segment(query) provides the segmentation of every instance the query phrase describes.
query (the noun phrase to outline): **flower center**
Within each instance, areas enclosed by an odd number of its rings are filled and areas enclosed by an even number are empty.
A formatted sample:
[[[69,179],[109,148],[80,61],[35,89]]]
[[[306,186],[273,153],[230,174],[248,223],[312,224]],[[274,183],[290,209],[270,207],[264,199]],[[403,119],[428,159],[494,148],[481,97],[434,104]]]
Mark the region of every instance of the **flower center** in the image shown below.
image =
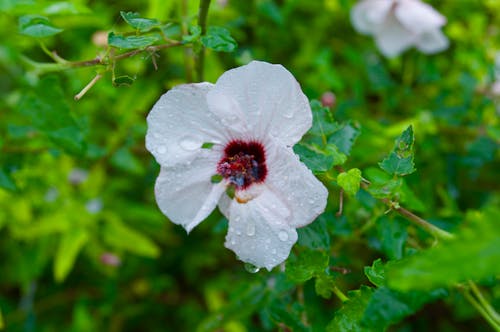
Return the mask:
[[[233,140],[224,148],[224,155],[217,165],[217,173],[234,185],[235,189],[242,190],[254,183],[263,182],[267,174],[267,169],[265,161],[265,154],[263,145],[259,142],[253,141],[246,142],[241,140]]]

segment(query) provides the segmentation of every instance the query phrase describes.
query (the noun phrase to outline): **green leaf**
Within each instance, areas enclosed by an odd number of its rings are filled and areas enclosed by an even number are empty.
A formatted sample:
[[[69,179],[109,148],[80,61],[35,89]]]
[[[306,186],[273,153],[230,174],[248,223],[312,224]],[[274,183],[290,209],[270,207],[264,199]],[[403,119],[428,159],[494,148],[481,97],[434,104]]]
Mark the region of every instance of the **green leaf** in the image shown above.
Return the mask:
[[[399,322],[404,318],[413,314],[419,310],[423,305],[445,296],[448,293],[442,289],[435,290],[431,292],[420,292],[400,293],[392,290],[386,287],[380,287],[374,291],[367,304],[361,323],[362,325],[371,327],[378,331],[385,331],[389,326]]]
[[[407,230],[407,221],[402,218],[397,216],[391,219],[388,215],[384,215],[376,220],[376,228],[379,240],[380,240],[382,245],[382,249],[389,259],[401,259],[403,255],[404,246],[408,235]]]
[[[320,101],[316,100],[311,100],[310,105],[312,111],[313,117],[313,124],[311,128],[308,132],[309,134],[321,137],[326,141],[329,136],[341,128],[340,124],[334,121],[333,117],[329,108],[327,107],[323,107]]]
[[[110,32],[108,36],[108,44],[111,46],[123,49],[138,49],[146,47],[154,44],[162,39],[160,35],[156,33],[147,35],[137,36],[127,36],[117,35],[112,32]]]
[[[334,166],[343,164],[347,159],[347,158],[343,153],[339,152],[336,146],[332,145],[327,145],[324,149],[318,145],[313,143],[309,144],[303,143],[298,143],[293,148],[294,152],[299,155],[301,160],[312,172],[317,173],[326,172]]]
[[[62,90],[58,77],[54,76],[46,76],[40,80],[34,90],[26,94],[21,101],[20,107],[20,111],[29,121],[31,125],[46,135],[53,142],[68,152],[76,154],[81,154],[85,149],[84,135],[81,129],[72,115],[66,98]]]
[[[298,241],[299,245],[306,247],[310,249],[319,249],[328,250],[330,247],[330,236],[328,232],[327,224],[327,219],[320,217],[310,224],[304,227],[297,229],[298,235]]]
[[[392,288],[400,290],[428,290],[440,287],[447,287],[466,280],[477,280],[500,275],[500,231],[498,224],[500,217],[500,210],[493,208],[489,208],[482,212],[470,212],[467,217],[466,226],[461,229],[452,240],[440,243],[436,246],[395,263],[385,269],[388,280],[388,285]]]
[[[346,123],[339,129],[332,133],[328,139],[328,143],[333,144],[338,147],[339,151],[347,155],[349,155],[352,148],[357,138],[360,134],[360,130],[350,123]]]
[[[316,277],[315,282],[315,290],[317,294],[326,299],[330,298],[332,294],[332,290],[335,286],[335,281],[334,277],[326,274],[321,274]]]
[[[54,268],[54,274],[56,282],[60,282],[64,280],[71,270],[79,253],[90,237],[84,229],[74,228],[62,235],[55,257]]]
[[[271,320],[278,324],[283,324],[287,327],[292,331],[300,331],[304,332],[311,331],[311,329],[305,326],[301,319],[301,314],[295,310],[286,307],[284,303],[275,304],[271,306],[269,312]]]
[[[382,259],[378,259],[373,262],[373,263],[371,267],[366,266],[364,269],[365,275],[367,276],[371,283],[372,283],[378,287],[385,285],[385,271],[384,266],[381,260]]]
[[[199,26],[191,26],[189,29],[190,34],[188,35],[184,35],[182,38],[183,42],[188,43],[195,42],[200,39],[201,33],[201,27]]]
[[[324,274],[328,266],[329,261],[329,257],[327,253],[323,251],[310,250],[306,250],[301,252],[298,256],[293,256],[287,260],[286,265],[286,274],[288,278],[292,281],[296,283],[302,283],[310,279],[316,275]]]
[[[368,191],[373,197],[378,198],[392,198],[395,194],[399,192],[403,184],[403,178],[398,178],[396,179],[391,179],[386,182],[382,183],[373,183],[368,187]]]
[[[222,27],[212,26],[208,28],[207,34],[201,37],[201,42],[205,47],[210,48],[216,51],[223,52],[233,52],[237,47],[237,43],[231,36],[229,30]]]
[[[14,181],[8,172],[0,168],[0,188],[3,188],[10,191],[16,191],[17,189],[17,187]]]
[[[63,31],[63,29],[57,28],[52,25],[47,17],[42,16],[38,15],[24,15],[19,18],[18,24],[20,33],[31,37],[40,38],[52,36],[59,33]]]
[[[360,188],[361,179],[362,179],[361,175],[361,171],[357,168],[353,168],[346,172],[340,173],[337,178],[337,182],[344,190],[347,194],[354,197]]]
[[[383,161],[378,164],[383,170],[392,175],[401,176],[410,174],[415,171],[413,159],[414,159],[413,150],[414,137],[413,134],[412,126],[409,126],[396,140],[395,146],[391,153]]]
[[[118,249],[120,249],[142,256],[154,258],[159,255],[160,251],[156,244],[142,234],[127,226],[119,220],[115,218],[108,218],[108,219],[104,226],[103,236],[106,243]]]
[[[129,86],[133,84],[135,80],[131,77],[127,75],[122,75],[124,76],[119,76],[114,78],[113,83],[113,85],[118,86]]]
[[[127,24],[128,24],[135,29],[139,30],[141,32],[145,32],[150,30],[156,27],[159,27],[161,23],[158,20],[145,18],[140,17],[139,13],[133,12],[128,12],[120,11],[120,14]]]
[[[345,302],[340,309],[336,311],[333,319],[326,328],[326,332],[368,332],[383,331],[380,329],[376,329],[373,327],[367,327],[362,325],[361,322],[366,308],[373,293],[373,289],[366,286],[362,286],[359,290],[348,292],[349,301]]]

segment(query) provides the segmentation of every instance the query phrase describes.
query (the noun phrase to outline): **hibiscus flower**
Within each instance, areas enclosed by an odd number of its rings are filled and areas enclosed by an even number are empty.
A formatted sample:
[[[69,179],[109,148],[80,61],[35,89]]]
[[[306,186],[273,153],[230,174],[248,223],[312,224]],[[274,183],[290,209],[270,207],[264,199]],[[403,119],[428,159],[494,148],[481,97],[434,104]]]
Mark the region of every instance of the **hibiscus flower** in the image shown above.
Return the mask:
[[[364,0],[357,3],[351,10],[351,20],[355,29],[361,33],[375,36],[375,41],[377,46],[384,55],[388,57],[393,57],[414,46],[423,53],[430,54],[442,51],[448,47],[449,43],[445,35],[441,32],[440,28],[446,24],[446,18],[438,12],[431,6],[418,0]]]
[[[296,80],[283,66],[254,61],[247,65],[225,72],[215,84],[207,83],[184,84],[171,89],[158,100],[147,117],[148,127],[145,145],[162,167],[155,185],[155,194],[157,203],[162,212],[173,222],[182,226],[189,232],[209,215],[217,206],[229,222],[225,246],[234,251],[242,261],[270,270],[288,257],[291,248],[297,240],[296,228],[309,224],[325,209],[328,192],[323,185],[299,159],[291,149],[312,125],[312,113],[307,99]]]

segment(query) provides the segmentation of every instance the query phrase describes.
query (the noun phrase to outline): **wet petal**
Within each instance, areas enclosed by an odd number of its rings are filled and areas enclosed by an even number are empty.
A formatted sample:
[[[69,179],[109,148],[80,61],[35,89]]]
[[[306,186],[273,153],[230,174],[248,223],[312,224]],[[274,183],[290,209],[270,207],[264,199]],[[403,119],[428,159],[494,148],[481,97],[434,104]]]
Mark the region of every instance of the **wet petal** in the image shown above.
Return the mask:
[[[446,18],[438,12],[431,6],[423,2],[415,0],[400,0],[395,9],[395,15],[402,25],[403,25],[409,30],[417,34],[421,33],[428,30],[432,30],[443,26],[446,22]]]
[[[160,165],[166,167],[191,161],[197,156],[203,143],[208,142],[221,144],[227,140],[224,128],[213,114],[209,112],[206,100],[206,94],[214,85],[207,83],[199,83],[197,84],[187,84],[176,87],[164,94],[153,107],[147,118],[148,126],[146,137],[146,147],[154,156]]]
[[[393,15],[389,15],[387,19],[381,29],[376,33],[375,37],[376,43],[378,47],[383,54],[388,57],[394,57],[398,55],[413,45],[415,41],[416,37],[413,33],[405,28]]]
[[[202,221],[212,212],[225,189],[224,183],[213,184],[210,179],[216,172],[215,168],[219,155],[213,153],[205,152],[204,155],[196,159],[189,165],[179,165],[171,167],[162,167],[155,185],[155,194],[158,206],[161,210],[172,222],[182,225],[188,232]]]
[[[429,54],[437,53],[444,50],[448,48],[449,42],[447,38],[439,29],[434,29],[436,30],[427,31],[419,35],[416,45],[417,48],[424,53]]]
[[[351,17],[351,21],[354,27],[358,32],[366,34],[373,34],[385,20],[390,10],[394,0],[366,0],[358,3],[353,7],[350,13]]]
[[[247,65],[227,71],[219,78],[210,94],[218,97],[222,105],[233,105],[234,109],[242,112],[249,131],[254,137],[263,139],[270,136],[284,144],[291,146],[295,144],[312,125],[312,116],[308,100],[301,90],[300,86],[291,73],[282,66],[257,61],[253,61]],[[211,110],[216,110],[215,114],[223,117],[226,112],[219,110],[228,107],[212,104],[218,99],[210,97],[209,101]],[[227,117],[226,121],[233,121]]]
[[[297,240],[297,233],[294,228],[290,227],[286,221],[290,214],[290,212],[277,195],[269,190],[264,190],[261,195],[245,204],[241,204],[233,200],[229,207],[229,229],[226,238],[225,246],[234,251],[241,261],[250,263],[258,267],[264,267],[270,270],[277,265],[284,261],[289,255],[291,248]]]
[[[269,150],[268,156],[269,170],[268,179],[266,179],[266,185],[271,188],[276,195],[282,199],[292,212],[286,223],[295,228],[304,226],[315,220],[317,216],[324,211],[327,202],[328,192],[326,188],[298,158],[291,149],[276,147]]]

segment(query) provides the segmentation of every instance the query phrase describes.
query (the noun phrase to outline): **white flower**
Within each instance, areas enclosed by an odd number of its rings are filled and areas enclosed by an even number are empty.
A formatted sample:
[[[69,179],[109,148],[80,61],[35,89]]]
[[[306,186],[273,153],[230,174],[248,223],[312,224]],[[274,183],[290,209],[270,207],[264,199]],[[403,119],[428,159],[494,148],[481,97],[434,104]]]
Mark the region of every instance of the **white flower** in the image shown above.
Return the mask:
[[[189,232],[209,215],[217,205],[229,221],[229,228],[225,243],[226,247],[234,251],[241,260],[270,270],[288,257],[291,248],[297,240],[296,228],[309,224],[324,210],[328,191],[299,160],[291,148],[311,126],[312,116],[308,101],[294,77],[283,66],[254,61],[247,65],[225,72],[215,84],[207,83],[188,84],[177,86],[162,96],[154,106],[147,118],[148,126],[145,145],[162,167],[155,186],[156,200],[161,211],[173,222],[181,225]],[[232,190],[235,198],[230,198]]]
[[[361,33],[375,36],[376,45],[384,55],[388,57],[394,57],[413,46],[424,53],[429,54],[436,53],[444,50],[448,47],[449,42],[445,35],[441,32],[440,28],[446,24],[446,18],[438,12],[431,6],[418,0],[362,0],[353,7],[351,11],[351,20],[356,30]]]

